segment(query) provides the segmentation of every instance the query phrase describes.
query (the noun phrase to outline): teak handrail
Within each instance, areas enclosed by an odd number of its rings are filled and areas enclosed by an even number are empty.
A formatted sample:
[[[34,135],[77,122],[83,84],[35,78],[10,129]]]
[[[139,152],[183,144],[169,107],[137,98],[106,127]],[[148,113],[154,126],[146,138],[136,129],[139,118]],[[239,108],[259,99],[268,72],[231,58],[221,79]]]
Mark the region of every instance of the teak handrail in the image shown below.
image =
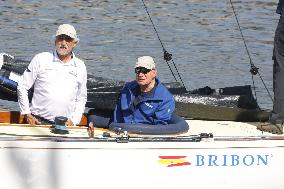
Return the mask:
[[[0,123],[23,124],[24,124],[24,118],[19,111],[0,111]],[[77,125],[79,126],[87,126],[87,116],[88,115],[84,114],[81,119],[80,124]]]

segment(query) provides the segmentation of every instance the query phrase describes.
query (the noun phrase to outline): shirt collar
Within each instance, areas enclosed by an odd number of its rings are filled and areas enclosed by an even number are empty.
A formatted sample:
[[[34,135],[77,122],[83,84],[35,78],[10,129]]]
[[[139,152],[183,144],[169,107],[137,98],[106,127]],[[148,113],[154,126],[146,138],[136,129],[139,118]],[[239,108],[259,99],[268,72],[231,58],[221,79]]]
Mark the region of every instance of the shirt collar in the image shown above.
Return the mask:
[[[75,58],[76,59],[74,52],[73,54],[73,51],[71,57],[72,55],[72,59],[65,65],[71,65],[76,66]],[[61,62],[61,60],[60,60],[56,51],[55,49],[53,52],[53,62]]]

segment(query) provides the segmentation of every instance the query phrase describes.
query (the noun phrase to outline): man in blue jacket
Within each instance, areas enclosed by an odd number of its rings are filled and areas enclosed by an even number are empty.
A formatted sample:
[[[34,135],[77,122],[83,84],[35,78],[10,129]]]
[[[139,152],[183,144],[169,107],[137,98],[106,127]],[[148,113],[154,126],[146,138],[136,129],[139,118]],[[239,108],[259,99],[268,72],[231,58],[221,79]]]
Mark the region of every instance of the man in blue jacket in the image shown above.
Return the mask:
[[[277,134],[283,134],[284,111],[284,0],[279,0],[277,8],[276,13],[280,14],[280,17],[277,28],[275,32],[274,42],[273,57],[274,62],[273,67],[273,89],[274,95],[273,110],[268,122],[267,123],[258,125],[258,129],[260,130],[269,132]]]
[[[153,58],[149,56],[143,56],[138,58],[138,60],[135,66],[136,80],[126,83],[121,92],[120,98],[118,100],[114,112],[113,118],[113,122],[120,123],[138,123],[155,125],[160,124],[168,124],[169,121],[175,108],[175,101],[172,95],[162,83],[156,78],[157,72]]]

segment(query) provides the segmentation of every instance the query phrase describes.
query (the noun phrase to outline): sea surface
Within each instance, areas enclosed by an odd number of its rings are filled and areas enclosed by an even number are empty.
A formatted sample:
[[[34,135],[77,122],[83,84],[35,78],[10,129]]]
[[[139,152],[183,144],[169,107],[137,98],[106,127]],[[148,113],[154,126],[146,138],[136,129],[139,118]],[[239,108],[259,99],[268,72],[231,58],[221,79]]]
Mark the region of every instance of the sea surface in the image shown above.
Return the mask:
[[[6,52],[20,59],[31,60],[35,54],[45,51],[50,51],[54,49],[54,34],[59,24],[70,23],[76,27],[80,41],[75,51],[76,55],[85,61],[89,73],[98,76],[119,80],[131,80],[135,77],[133,68],[138,56],[149,55],[155,58],[158,70],[158,75],[162,82],[170,82],[175,81],[167,64],[163,59],[163,49],[143,5],[142,0],[64,0],[60,1],[52,0],[1,0],[0,5],[0,52]],[[213,88],[218,88],[243,85],[253,85],[250,69],[250,60],[240,33],[232,7],[229,0],[144,0],[165,50],[172,54],[173,60],[187,89],[191,90],[202,87],[209,86]],[[275,12],[278,0],[232,0],[253,65],[259,68],[259,72],[268,89],[272,94],[272,59],[273,39],[279,16]],[[261,107],[271,109],[272,103],[263,84],[258,76],[253,76],[258,101]],[[0,100],[0,109],[6,108],[12,110],[18,110],[18,103]]]

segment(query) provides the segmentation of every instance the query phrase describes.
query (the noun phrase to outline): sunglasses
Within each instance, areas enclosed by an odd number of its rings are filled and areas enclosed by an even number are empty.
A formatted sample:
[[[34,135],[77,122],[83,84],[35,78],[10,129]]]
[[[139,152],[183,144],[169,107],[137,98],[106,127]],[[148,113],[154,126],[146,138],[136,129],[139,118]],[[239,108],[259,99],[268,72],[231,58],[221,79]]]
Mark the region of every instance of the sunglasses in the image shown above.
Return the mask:
[[[61,35],[60,35],[56,37],[57,39],[57,40],[61,41],[65,40],[67,42],[73,42],[71,41],[75,40],[67,35],[63,35],[65,34]]]
[[[138,67],[136,68],[135,69],[135,73],[137,74],[141,73],[146,74],[150,72],[151,70],[152,69],[148,69],[144,67]]]

